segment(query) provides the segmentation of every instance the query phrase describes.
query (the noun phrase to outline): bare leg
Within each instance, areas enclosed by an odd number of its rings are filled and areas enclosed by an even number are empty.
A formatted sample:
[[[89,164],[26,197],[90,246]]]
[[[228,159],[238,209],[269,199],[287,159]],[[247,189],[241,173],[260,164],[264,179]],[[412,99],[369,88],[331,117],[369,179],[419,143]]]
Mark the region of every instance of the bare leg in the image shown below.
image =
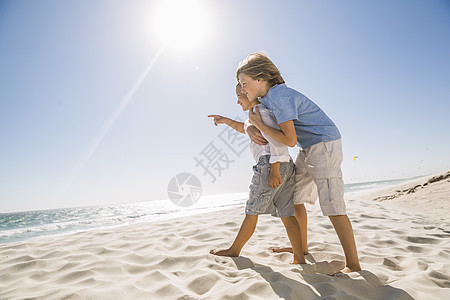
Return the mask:
[[[361,269],[358,257],[353,231],[351,223],[347,215],[339,215],[337,216],[329,216],[329,220],[330,219],[335,229],[340,241],[343,248],[346,259],[346,267],[340,272],[345,273],[360,271]]]
[[[237,257],[240,253],[242,248],[245,244],[250,238],[254,232],[257,224],[258,216],[256,215],[250,215],[246,214],[245,218],[235,239],[233,243],[230,248],[226,249],[215,249],[210,251],[210,254],[221,256]]]
[[[309,252],[307,242],[307,213],[304,204],[294,205],[295,211],[295,216],[300,226],[300,230],[302,239],[303,253],[305,255],[309,254]],[[274,252],[291,252],[292,254],[292,247],[275,247],[271,249]]]
[[[294,258],[292,264],[306,264],[302,249],[302,241],[301,236],[300,227],[295,217],[291,216],[293,217],[287,217],[281,218],[282,221],[286,229],[289,239],[291,243],[294,256]]]
[[[305,254],[309,254],[307,239],[307,213],[304,204],[294,205],[295,211],[295,215],[298,222],[299,223],[301,232],[302,240],[303,253]]]

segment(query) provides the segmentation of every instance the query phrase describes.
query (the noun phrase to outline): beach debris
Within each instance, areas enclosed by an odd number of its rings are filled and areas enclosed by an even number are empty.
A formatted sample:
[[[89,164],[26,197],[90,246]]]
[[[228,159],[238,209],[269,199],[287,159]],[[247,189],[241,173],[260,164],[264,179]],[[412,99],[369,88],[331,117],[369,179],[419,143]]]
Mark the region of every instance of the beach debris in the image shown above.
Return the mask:
[[[432,177],[425,183],[421,185],[417,185],[413,187],[402,190],[396,190],[394,194],[390,195],[377,197],[372,199],[372,200],[376,201],[380,201],[391,200],[399,197],[406,194],[411,194],[416,192],[418,188],[423,188],[429,185],[430,184],[449,179],[450,177],[450,171],[448,171],[448,172],[442,175]],[[450,180],[446,181],[450,183]]]
[[[438,176],[433,177],[430,179],[429,179],[427,183],[429,184],[440,181],[444,180],[448,178],[450,178],[450,171],[445,174]]]

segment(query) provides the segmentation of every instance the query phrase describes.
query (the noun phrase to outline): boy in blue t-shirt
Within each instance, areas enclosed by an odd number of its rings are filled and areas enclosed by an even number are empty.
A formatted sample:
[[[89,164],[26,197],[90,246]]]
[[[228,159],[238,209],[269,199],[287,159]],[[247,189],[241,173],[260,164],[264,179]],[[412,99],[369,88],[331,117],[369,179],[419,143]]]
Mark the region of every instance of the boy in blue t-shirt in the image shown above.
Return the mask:
[[[336,230],[344,251],[346,259],[346,267],[341,271],[345,273],[361,270],[357,253],[352,226],[346,212],[344,200],[344,185],[341,172],[342,154],[341,136],[336,126],[326,114],[313,102],[304,95],[293,89],[287,87],[278,69],[268,57],[260,52],[249,55],[240,65],[236,73],[237,79],[241,83],[243,91],[250,100],[258,99],[262,103],[275,115],[280,128],[280,131],[265,125],[258,112],[249,114],[250,121],[256,128],[252,126],[248,128],[248,133],[251,139],[257,142],[259,135],[258,130],[286,145],[292,147],[299,145],[300,150],[296,160],[296,186],[294,203],[296,216],[301,228],[303,249],[304,254],[308,252],[307,243],[307,216],[304,203],[314,203],[318,196],[323,215],[328,216]]]

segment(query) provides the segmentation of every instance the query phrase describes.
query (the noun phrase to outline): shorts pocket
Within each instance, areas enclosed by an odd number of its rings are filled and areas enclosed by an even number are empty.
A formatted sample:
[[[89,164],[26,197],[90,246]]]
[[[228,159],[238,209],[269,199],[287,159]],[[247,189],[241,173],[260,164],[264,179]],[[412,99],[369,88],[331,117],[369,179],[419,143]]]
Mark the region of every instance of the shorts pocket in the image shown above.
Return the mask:
[[[261,183],[261,173],[257,173],[255,172],[252,178],[251,183],[253,185],[258,185],[258,187]]]

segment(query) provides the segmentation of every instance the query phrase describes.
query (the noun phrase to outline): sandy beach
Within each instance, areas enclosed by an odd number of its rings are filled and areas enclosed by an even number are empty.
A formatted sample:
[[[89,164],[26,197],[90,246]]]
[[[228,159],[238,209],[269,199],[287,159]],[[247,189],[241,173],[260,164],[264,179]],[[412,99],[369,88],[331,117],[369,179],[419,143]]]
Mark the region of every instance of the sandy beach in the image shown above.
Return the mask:
[[[292,257],[290,253],[272,253],[269,247],[288,245],[288,239],[280,220],[269,216],[260,217],[255,233],[238,258],[220,257],[208,254],[210,249],[229,246],[236,234],[244,216],[243,208],[215,212],[207,215],[197,215],[156,223],[144,223],[112,229],[96,230],[67,235],[35,238],[27,241],[0,245],[0,299],[22,299],[27,298],[50,299],[315,299],[450,299],[450,224],[448,216],[450,209],[450,177],[448,172],[418,179],[396,187],[369,193],[352,195],[346,199],[348,215],[352,221],[363,271],[337,277],[326,275],[342,269],[344,257],[337,237],[328,218],[322,216],[318,204],[309,207],[309,247],[311,254],[307,256],[307,265],[290,265]]]

